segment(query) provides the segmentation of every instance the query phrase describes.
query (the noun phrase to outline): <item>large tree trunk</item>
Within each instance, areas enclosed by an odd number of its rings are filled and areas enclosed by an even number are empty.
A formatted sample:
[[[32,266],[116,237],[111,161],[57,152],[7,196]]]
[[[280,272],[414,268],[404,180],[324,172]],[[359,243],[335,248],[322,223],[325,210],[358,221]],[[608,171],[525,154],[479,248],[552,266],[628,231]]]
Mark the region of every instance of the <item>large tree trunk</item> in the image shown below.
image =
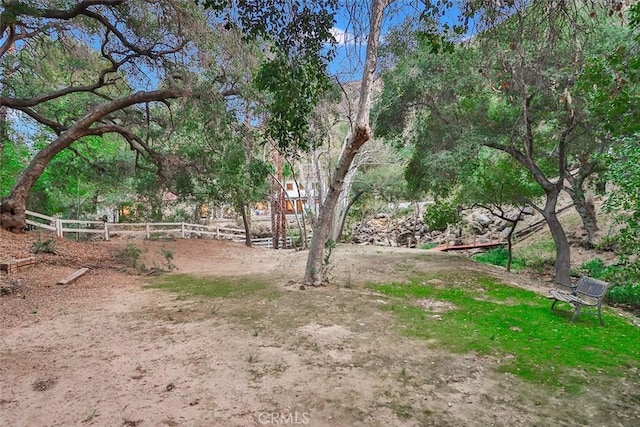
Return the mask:
[[[350,194],[358,167],[356,162],[352,162],[343,182],[343,188],[337,203],[336,209],[334,209],[334,217],[331,224],[330,239],[337,243],[341,240],[342,226],[346,218],[349,206],[349,198]]]
[[[312,206],[312,222],[314,225],[317,221],[322,202],[324,201],[325,187],[326,187],[325,182],[322,177],[322,170],[318,151],[316,148],[312,155],[312,165],[315,181],[313,185],[313,200],[310,201],[310,206]]]
[[[4,148],[6,141],[8,141],[7,116],[7,111],[6,107],[0,105],[0,195],[1,197],[3,185],[2,180],[2,176],[1,172],[4,164]]]
[[[241,214],[245,231],[245,245],[248,247],[252,247],[251,228],[251,220],[250,215],[248,212],[247,206],[241,203],[239,203],[237,208],[241,211]]]
[[[160,101],[180,96],[183,91],[175,87],[149,92],[140,92],[99,105],[93,108],[72,126],[61,134],[52,142],[38,153],[19,177],[9,194],[2,202],[0,206],[0,226],[7,230],[17,232],[23,229],[26,225],[25,211],[27,198],[32,187],[54,156],[83,136],[103,134],[109,132],[118,132],[117,127],[110,125],[106,125],[100,128],[91,128],[92,125],[109,114],[136,104],[149,102]]]
[[[327,243],[334,212],[341,192],[343,188],[343,179],[347,173],[350,165],[361,146],[371,138],[371,131],[370,126],[366,125],[361,127],[356,128],[353,136],[350,141],[348,149],[344,151],[340,159],[326,197],[324,202],[321,207],[317,223],[314,231],[306,266],[304,283],[311,285],[320,285],[322,282],[321,272],[322,272],[324,248]]]
[[[558,219],[556,211],[558,195],[558,191],[547,192],[546,202],[542,213],[548,225],[556,247],[555,271],[556,275],[555,280],[561,284],[571,285],[570,268],[570,246],[567,237],[561,224]]]
[[[319,285],[323,282],[322,271],[324,250],[328,240],[331,224],[334,217],[334,212],[343,188],[345,178],[355,157],[364,143],[371,139],[372,134],[369,122],[374,77],[377,65],[379,39],[384,11],[390,0],[373,0],[371,7],[370,25],[363,76],[361,83],[357,116],[348,142],[340,157],[325,199],[321,207],[311,243],[305,273],[304,283],[310,285]]]
[[[596,233],[598,230],[595,206],[592,198],[587,198],[584,189],[584,182],[585,178],[580,174],[577,176],[567,178],[571,186],[566,189],[572,199],[574,206],[580,217],[587,235],[587,244],[592,244],[595,239]]]
[[[344,211],[344,215],[342,215],[342,218],[339,230],[338,231],[338,235],[341,236],[343,235],[347,216],[351,208],[357,201],[357,200],[366,192],[362,190],[357,192],[354,196],[349,202]]]

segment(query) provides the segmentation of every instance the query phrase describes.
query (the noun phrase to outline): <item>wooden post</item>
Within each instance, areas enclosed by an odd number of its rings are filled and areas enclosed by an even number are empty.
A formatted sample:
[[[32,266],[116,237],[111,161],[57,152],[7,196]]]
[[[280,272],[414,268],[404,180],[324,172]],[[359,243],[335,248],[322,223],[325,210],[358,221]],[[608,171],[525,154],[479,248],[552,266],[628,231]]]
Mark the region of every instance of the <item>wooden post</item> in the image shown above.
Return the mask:
[[[220,239],[219,232],[219,226],[216,226],[216,239],[220,240],[218,239]]]
[[[183,221],[181,224],[181,238],[185,239],[185,225]]]
[[[60,238],[63,238],[62,221],[60,218],[56,218],[55,222],[56,232],[56,236]]]
[[[109,241],[109,234],[108,227],[108,223],[106,220],[104,223],[104,235],[105,241]]]
[[[148,239],[150,239],[150,228],[149,223],[145,223],[146,237]]]

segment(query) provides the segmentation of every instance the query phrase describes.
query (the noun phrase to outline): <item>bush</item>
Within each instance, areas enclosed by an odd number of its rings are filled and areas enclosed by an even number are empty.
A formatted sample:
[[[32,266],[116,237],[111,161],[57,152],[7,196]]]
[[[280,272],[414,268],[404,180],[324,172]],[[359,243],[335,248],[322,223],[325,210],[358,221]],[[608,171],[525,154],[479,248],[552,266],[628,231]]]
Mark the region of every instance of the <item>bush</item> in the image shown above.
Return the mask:
[[[584,263],[580,268],[580,273],[598,279],[609,281],[613,279],[616,273],[617,268],[614,266],[605,266],[604,262],[599,258],[595,258],[591,260]]]
[[[461,220],[457,206],[453,201],[441,201],[433,205],[428,206],[425,211],[424,218],[424,222],[430,231],[444,231],[448,225],[453,225],[459,223]]]
[[[615,285],[610,288],[607,295],[610,301],[614,303],[620,303],[633,305],[637,307],[640,306],[640,284],[634,284],[629,283],[621,285]]]
[[[164,266],[168,271],[172,271],[177,269],[176,265],[173,262],[173,252],[165,247],[163,245],[158,252],[163,258],[164,260]]]
[[[119,250],[116,254],[116,259],[124,263],[129,267],[134,268],[138,267],[138,263],[142,250],[131,243],[128,243],[125,247]]]
[[[33,242],[31,249],[32,253],[36,254],[45,253],[52,254],[56,254],[55,243],[52,239],[48,239],[43,241],[40,240]]]

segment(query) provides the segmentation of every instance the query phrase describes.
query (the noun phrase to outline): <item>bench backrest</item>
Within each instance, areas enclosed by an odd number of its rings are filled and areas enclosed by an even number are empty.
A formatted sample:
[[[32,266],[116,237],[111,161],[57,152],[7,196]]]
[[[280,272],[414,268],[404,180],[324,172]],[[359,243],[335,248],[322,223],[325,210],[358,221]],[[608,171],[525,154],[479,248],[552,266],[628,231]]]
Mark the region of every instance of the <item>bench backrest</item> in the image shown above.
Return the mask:
[[[575,291],[576,295],[585,298],[589,298],[595,300],[602,300],[607,291],[610,284],[606,282],[586,276],[581,276],[577,284]]]

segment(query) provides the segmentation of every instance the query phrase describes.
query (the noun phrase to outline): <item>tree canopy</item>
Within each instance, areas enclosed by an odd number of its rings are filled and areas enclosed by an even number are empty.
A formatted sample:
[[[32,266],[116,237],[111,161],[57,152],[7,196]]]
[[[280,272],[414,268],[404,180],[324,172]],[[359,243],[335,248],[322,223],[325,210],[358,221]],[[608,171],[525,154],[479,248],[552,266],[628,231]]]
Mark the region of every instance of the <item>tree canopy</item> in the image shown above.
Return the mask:
[[[491,25],[468,40],[457,44],[456,49],[434,52],[431,39],[418,43],[415,50],[409,50],[393,69],[385,74],[385,83],[377,129],[384,133],[409,135],[415,150],[406,174],[412,188],[444,194],[476,169],[480,147],[486,147],[508,154],[525,169],[546,194],[544,206],[536,206],[550,225],[558,253],[556,265],[558,280],[569,281],[569,245],[555,213],[559,192],[567,190],[591,235],[597,227],[585,199],[584,181],[600,167],[598,154],[606,151],[611,141],[596,115],[598,110],[589,96],[581,96],[586,87],[580,84],[588,58],[594,58],[629,40],[629,28],[609,16],[608,9],[578,2],[552,5],[542,0],[509,5],[509,13],[500,20],[488,20]],[[402,124],[395,117],[404,117]]]

